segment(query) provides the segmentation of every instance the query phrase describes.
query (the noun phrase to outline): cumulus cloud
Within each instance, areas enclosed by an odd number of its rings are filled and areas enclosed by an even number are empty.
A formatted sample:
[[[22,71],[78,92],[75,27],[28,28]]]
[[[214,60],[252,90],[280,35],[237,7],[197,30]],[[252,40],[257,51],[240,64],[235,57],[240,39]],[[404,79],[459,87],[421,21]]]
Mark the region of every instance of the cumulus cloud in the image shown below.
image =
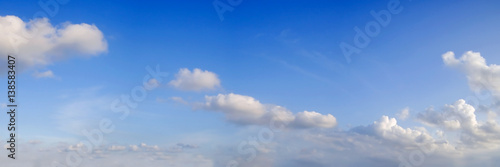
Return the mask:
[[[379,120],[370,125],[357,127],[352,129],[353,132],[375,136],[398,145],[403,146],[415,146],[423,144],[435,144],[435,139],[427,132],[425,128],[404,128],[398,125],[396,118],[391,118],[387,116],[382,116]]]
[[[253,97],[235,94],[231,93],[232,94],[219,94],[216,96],[205,96],[205,103],[203,107],[208,110],[218,111],[219,112],[223,112],[228,120],[236,122],[247,123],[254,122],[263,116],[266,112],[266,107]]]
[[[460,131],[460,137],[459,144],[464,147],[471,147],[494,148],[499,146],[500,142],[500,127],[496,120],[492,119],[485,122],[478,122],[476,114],[476,109],[472,106],[468,104],[462,98],[451,105],[445,105],[441,112],[436,111],[431,108],[417,115],[418,120],[428,125],[443,129],[449,131]]]
[[[197,107],[204,109],[223,113],[227,120],[239,124],[252,124],[267,125],[272,121],[279,121],[294,128],[312,128],[316,127],[325,128],[331,128],[336,126],[337,124],[336,118],[330,114],[325,115],[312,111],[311,112],[307,111],[300,112],[295,115],[285,108],[277,105],[270,104],[264,105],[254,98],[249,96],[230,93],[231,94],[219,94],[216,96],[205,96],[205,102]]]
[[[336,118],[332,115],[331,114],[323,115],[319,113],[312,111],[310,112],[308,111],[304,111],[297,114],[295,120],[295,125],[299,127],[304,127],[306,128],[315,127],[330,128],[336,126],[337,124]]]
[[[208,71],[207,70],[203,71],[197,68],[196,68],[192,71],[186,68],[183,68],[179,70],[179,71],[176,75],[174,80],[170,81],[169,84],[170,85],[178,89],[188,91],[193,91],[212,90],[220,86],[220,81],[218,77],[215,73]]]
[[[495,64],[488,65],[484,59],[479,52],[468,51],[462,55],[459,59],[455,58],[455,54],[452,52],[448,52],[442,55],[442,58],[445,64],[448,66],[460,69],[461,71],[465,73],[468,80],[470,86],[473,91],[490,91],[495,97],[500,98],[500,66]]]
[[[22,20],[18,17],[9,15],[10,16],[0,16],[0,55],[15,54],[16,58],[23,68],[29,67],[44,66],[59,60],[76,56],[94,56],[107,51],[107,43],[102,32],[94,25],[84,23],[78,24],[65,23],[57,26],[50,24],[48,19],[37,19],[26,22]]]
[[[498,113],[498,106],[493,105],[491,106],[480,105],[476,108],[468,103],[464,100],[460,99],[452,105],[446,105],[441,112],[435,111],[432,108],[418,115],[419,120],[423,123],[449,131],[456,131],[460,132],[460,145],[467,148],[477,147],[484,148],[495,148],[500,146],[500,127],[497,122],[495,110]],[[468,80],[470,88],[477,93],[483,91],[491,93],[496,101],[500,105],[500,66],[495,64],[488,65],[484,57],[478,52],[468,51],[459,58],[456,58],[454,52],[448,52],[442,55],[443,62],[448,66],[458,69],[464,73]],[[487,113],[487,121],[479,121],[476,114],[481,113]],[[484,100],[487,96],[479,94],[478,98]]]

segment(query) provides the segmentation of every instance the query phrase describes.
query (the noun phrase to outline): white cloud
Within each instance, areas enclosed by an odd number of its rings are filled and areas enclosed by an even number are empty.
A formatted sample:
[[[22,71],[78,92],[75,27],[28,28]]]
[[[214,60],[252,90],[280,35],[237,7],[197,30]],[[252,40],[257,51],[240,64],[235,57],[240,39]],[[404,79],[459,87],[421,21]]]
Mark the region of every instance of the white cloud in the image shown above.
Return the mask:
[[[480,104],[476,109],[464,100],[460,99],[452,105],[446,105],[441,112],[437,112],[431,109],[419,114],[419,120],[426,124],[450,131],[456,131],[460,132],[460,140],[461,146],[469,148],[475,147],[486,148],[497,148],[500,144],[500,126],[497,122],[495,111],[498,112],[494,105],[488,107]],[[495,64],[488,65],[479,52],[468,51],[459,58],[455,58],[454,52],[448,52],[442,55],[444,63],[448,66],[456,68],[465,73],[469,83],[470,88],[477,93],[484,91],[492,93],[485,95],[476,94],[476,97],[484,101],[489,95],[493,95],[494,99],[498,104],[500,101],[500,66]],[[486,111],[487,117],[487,121],[479,121],[476,116],[479,112],[475,111]]]
[[[477,147],[484,148],[497,148],[500,144],[500,126],[495,119],[491,119],[485,122],[478,122],[475,110],[476,111],[474,107],[468,104],[462,98],[451,105],[445,105],[442,112],[438,112],[431,108],[424,112],[418,114],[417,119],[428,125],[440,128],[449,131],[457,131],[461,132],[459,142],[460,146],[471,148]]]
[[[401,113],[396,114],[397,117],[402,120],[405,120],[409,117],[410,111],[409,107],[408,107],[404,108],[404,109],[399,112]]]
[[[387,116],[382,116],[379,120],[368,126],[363,126],[357,127],[352,129],[352,131],[373,136],[375,136],[398,145],[405,146],[415,146],[423,144],[433,144],[436,142],[432,136],[423,128],[413,128],[415,129],[408,128],[404,128],[398,125],[396,118],[390,118]]]
[[[51,70],[46,70],[48,71],[41,72],[35,71],[33,74],[34,77],[37,78],[54,78],[55,76]]]
[[[195,68],[192,72],[188,69],[187,68],[183,68],[179,70],[179,71],[176,75],[175,79],[169,82],[170,85],[178,89],[188,91],[193,91],[212,90],[218,87],[220,87],[220,81],[215,73],[208,71],[207,70],[203,71],[197,68]]]
[[[224,94],[219,94],[216,96],[205,96],[205,103],[203,107],[208,110],[223,112],[228,120],[235,122],[244,123],[248,123],[257,122],[259,118],[261,118],[266,112],[265,106],[255,99],[253,97],[240,95],[231,93],[226,95]]]
[[[490,91],[495,97],[500,98],[500,66],[495,64],[487,65],[485,59],[481,56],[479,52],[468,51],[462,55],[459,59],[455,58],[454,52],[448,52],[442,55],[444,63],[448,66],[457,68],[464,72],[469,82],[469,84],[472,90],[477,92],[485,90],[486,91]]]
[[[417,129],[406,128],[406,129],[402,127],[397,124],[397,120],[394,118],[390,118],[387,116],[382,116],[379,121],[375,121],[373,124],[374,129],[376,134],[383,138],[399,142],[407,142],[424,143],[428,143],[433,141],[432,137],[425,131]]]
[[[107,51],[107,43],[102,32],[94,25],[90,25],[85,23],[77,24],[66,23],[56,26],[51,25],[48,19],[37,19],[25,22],[18,17],[9,15],[10,16],[0,16],[0,55],[15,54],[19,63],[24,64],[20,67],[29,67],[44,66],[52,63],[58,60],[68,58],[74,56],[94,56]]]
[[[331,128],[337,125],[336,119],[332,114],[323,115],[313,111],[309,112],[309,111],[300,112],[295,115],[283,107],[271,104],[265,105],[252,97],[230,93],[231,94],[219,94],[216,96],[206,96],[204,103],[197,107],[205,109],[224,113],[227,120],[238,124],[249,124],[268,125],[272,120],[279,121],[290,126],[287,126],[291,128],[312,128],[316,127],[323,128]]]
[[[307,128],[314,127],[331,128],[336,126],[337,124],[336,118],[332,115],[331,114],[323,115],[319,113],[313,111],[309,112],[310,111],[305,111],[297,114],[295,120],[295,125],[299,127],[303,127]]]

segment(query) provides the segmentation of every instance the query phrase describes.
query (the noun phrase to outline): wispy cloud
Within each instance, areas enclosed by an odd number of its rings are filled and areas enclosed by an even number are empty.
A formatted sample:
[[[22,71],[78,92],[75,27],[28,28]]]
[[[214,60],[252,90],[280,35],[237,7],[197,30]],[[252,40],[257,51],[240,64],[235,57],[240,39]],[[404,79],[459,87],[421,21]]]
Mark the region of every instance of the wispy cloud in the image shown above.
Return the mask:
[[[41,72],[35,71],[33,74],[34,77],[37,78],[55,78],[55,76],[53,72],[50,70],[46,70],[48,71]]]

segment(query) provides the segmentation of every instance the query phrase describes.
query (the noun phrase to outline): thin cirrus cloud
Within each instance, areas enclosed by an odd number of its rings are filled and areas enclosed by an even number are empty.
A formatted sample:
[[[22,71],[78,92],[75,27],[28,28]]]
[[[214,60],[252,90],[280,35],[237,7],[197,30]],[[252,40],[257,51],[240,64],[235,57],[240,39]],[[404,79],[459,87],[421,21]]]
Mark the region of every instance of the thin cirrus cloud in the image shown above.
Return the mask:
[[[215,89],[220,86],[220,81],[218,77],[215,73],[205,70],[204,71],[200,69],[196,68],[192,71],[186,68],[183,68],[179,70],[179,72],[175,75],[175,79],[169,82],[169,86],[170,85],[177,89],[185,91],[196,91],[211,90]]]
[[[56,61],[67,58],[78,56],[83,56],[85,57],[98,55],[107,51],[107,43],[102,32],[94,25],[84,23],[78,24],[72,24],[68,22],[57,26],[52,25],[47,18],[37,19],[26,22],[16,16],[9,15],[7,16],[0,16],[0,54],[5,55],[10,54],[14,54],[22,65],[20,67],[24,68],[37,67],[42,67],[51,64]]]
[[[54,73],[50,70],[46,70],[48,71],[41,72],[35,71],[33,74],[34,77],[37,78],[53,78],[55,77]]]

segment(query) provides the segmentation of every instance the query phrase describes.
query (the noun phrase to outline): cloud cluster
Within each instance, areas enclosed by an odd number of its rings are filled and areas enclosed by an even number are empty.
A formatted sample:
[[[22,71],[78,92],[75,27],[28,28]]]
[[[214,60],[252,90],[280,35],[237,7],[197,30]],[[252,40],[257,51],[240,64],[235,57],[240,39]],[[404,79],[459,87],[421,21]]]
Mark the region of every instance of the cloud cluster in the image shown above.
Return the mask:
[[[351,131],[361,134],[372,136],[391,144],[392,146],[409,147],[415,147],[421,145],[429,145],[429,147],[437,147],[437,143],[447,143],[446,141],[442,141],[438,142],[431,134],[429,134],[425,128],[404,128],[397,124],[397,120],[395,118],[391,118],[387,116],[382,116],[379,120],[367,126],[361,126],[351,129]]]
[[[424,112],[418,114],[417,119],[428,125],[449,131],[456,131],[460,132],[459,146],[470,148],[497,148],[500,144],[500,126],[495,119],[490,119],[485,122],[478,122],[476,114],[476,109],[472,106],[468,104],[462,98],[451,105],[446,105],[440,113],[431,108]]]
[[[235,158],[244,166],[329,166],[334,163],[340,166],[475,166],[494,166],[499,164],[494,157],[489,156],[480,161],[472,160],[477,158],[477,152],[497,154],[500,143],[500,127],[496,120],[496,114],[486,107],[482,113],[487,113],[489,118],[485,121],[481,121],[475,108],[463,100],[459,100],[451,105],[445,105],[442,111],[436,111],[432,108],[416,114],[417,122],[429,127],[415,127],[410,128],[399,125],[397,120],[388,116],[383,116],[378,120],[369,125],[355,127],[347,130],[337,129],[329,129],[336,126],[337,122],[336,118],[329,114],[322,114],[312,111],[299,112],[294,114],[284,107],[272,104],[264,104],[252,97],[233,93],[210,96],[206,96],[203,103],[184,103],[193,105],[197,108],[222,113],[228,121],[238,124],[268,126],[270,122],[281,121],[288,127],[288,131],[275,136],[276,140],[266,145],[256,145],[255,148],[259,153],[253,162],[245,162],[244,156]],[[498,65],[486,65],[486,61],[478,53],[468,52],[458,60],[453,55],[451,51],[443,55],[445,65],[463,70],[467,76],[473,91],[489,91],[495,94],[499,92]],[[410,111],[408,107],[402,110],[396,115],[399,119],[404,120],[410,118]],[[457,159],[468,159],[472,161],[464,162],[450,163]],[[230,151],[226,154],[241,154],[241,152],[234,153]],[[435,130],[435,134],[428,131],[429,128]],[[217,166],[226,164],[220,164],[215,161]],[[300,129],[313,128],[306,130]]]
[[[312,128],[316,127],[323,128],[331,128],[336,126],[337,124],[336,118],[330,114],[325,115],[312,111],[306,111],[300,112],[295,115],[285,108],[280,106],[271,104],[265,105],[261,103],[253,97],[231,93],[229,94],[219,94],[216,96],[205,96],[205,102],[197,107],[204,109],[223,113],[227,120],[239,124],[245,124],[268,125],[272,121],[279,121],[294,128]]]
[[[278,121],[292,128],[334,128],[337,124],[337,119],[331,114],[324,115],[314,111],[306,111],[300,112],[295,115],[284,107],[271,104],[263,104],[254,98],[249,96],[230,93],[228,94],[219,94],[215,96],[205,96],[205,101],[201,104],[194,104],[195,108],[219,112],[223,113],[227,120],[236,124],[249,125],[267,125],[273,122]],[[169,83],[173,87],[183,90],[194,91],[209,90],[220,86],[220,81],[215,73],[208,71],[203,71],[197,68],[192,71],[183,67],[176,75],[176,78]],[[179,97],[171,97],[171,99],[177,102],[185,104],[190,104]]]
[[[452,105],[446,105],[441,112],[437,112],[430,108],[426,112],[418,114],[418,119],[422,122],[429,125],[440,128],[444,130],[460,132],[460,138],[459,143],[461,147],[470,148],[498,148],[500,145],[500,127],[497,121],[496,116],[498,112],[498,106],[492,105],[491,106],[481,105],[475,108],[464,100],[460,99]],[[443,62],[448,66],[458,69],[464,73],[468,80],[470,88],[477,93],[484,91],[492,94],[494,102],[500,103],[500,66],[495,64],[488,65],[485,58],[478,52],[468,51],[457,59],[453,52],[448,52],[442,55]],[[477,118],[478,111],[485,111],[488,115],[486,121],[479,121]],[[478,97],[483,99],[488,96],[480,95]]]
[[[192,71],[186,68],[183,68],[179,70],[179,71],[175,76],[176,78],[168,83],[175,88],[182,90],[189,91],[193,91],[212,90],[220,86],[220,81],[218,77],[215,73],[208,71],[207,70],[203,71],[197,68],[196,68]]]
[[[15,54],[22,68],[37,67],[48,65],[58,60],[78,56],[95,56],[107,51],[107,43],[102,32],[94,25],[90,25],[85,23],[77,24],[65,23],[58,26],[52,26],[47,18],[31,20],[26,22],[15,16],[0,16],[0,55]]]

